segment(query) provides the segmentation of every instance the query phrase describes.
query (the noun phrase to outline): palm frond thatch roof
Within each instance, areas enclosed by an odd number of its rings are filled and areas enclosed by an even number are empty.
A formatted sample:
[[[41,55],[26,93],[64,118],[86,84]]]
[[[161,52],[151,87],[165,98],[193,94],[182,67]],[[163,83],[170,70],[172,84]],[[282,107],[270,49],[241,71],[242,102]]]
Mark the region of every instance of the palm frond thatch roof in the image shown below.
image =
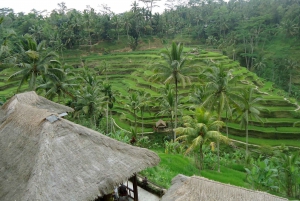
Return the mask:
[[[288,199],[275,196],[264,192],[256,191],[251,190],[222,183],[214,181],[201,177],[196,176],[188,177],[180,174],[174,177],[172,181],[172,185],[165,195],[162,197],[162,201],[187,201],[185,200],[194,201],[205,200],[209,201],[213,200],[240,201],[283,201]]]
[[[12,98],[0,108],[0,200],[5,201],[58,200],[87,201],[111,192],[116,185],[126,180],[135,173],[147,168],[158,164],[160,159],[154,152],[119,142],[97,132],[64,119],[60,118],[59,114],[72,111],[71,108],[54,103],[32,92],[25,93],[16,95]],[[51,115],[57,116],[58,120],[52,123],[46,119]]]
[[[161,119],[157,121],[156,124],[157,129],[158,127],[165,128],[166,126],[166,122]]]

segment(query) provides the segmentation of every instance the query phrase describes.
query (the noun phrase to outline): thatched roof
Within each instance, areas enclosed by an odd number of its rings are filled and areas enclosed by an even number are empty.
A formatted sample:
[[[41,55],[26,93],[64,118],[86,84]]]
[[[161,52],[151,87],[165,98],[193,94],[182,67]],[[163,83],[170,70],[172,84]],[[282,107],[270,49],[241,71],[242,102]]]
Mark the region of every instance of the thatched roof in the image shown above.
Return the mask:
[[[35,91],[16,95],[0,108],[0,201],[8,201],[57,200],[87,201],[111,192],[115,185],[125,181],[135,173],[159,163],[159,158],[154,152],[119,142],[97,132],[59,117],[60,113],[72,111],[72,109],[52,102],[35,94]],[[57,116],[58,120],[52,123],[45,119],[51,115]]]
[[[172,179],[172,185],[165,195],[162,197],[162,201],[197,201],[201,200],[212,201],[218,200],[235,201],[279,201],[288,200],[283,198],[279,197],[263,192],[255,191],[218,182],[214,181],[201,177],[196,176],[188,177],[180,174]]]
[[[160,127],[164,128],[167,127],[166,124],[166,122],[165,122],[161,119],[156,122],[156,126],[157,128]]]

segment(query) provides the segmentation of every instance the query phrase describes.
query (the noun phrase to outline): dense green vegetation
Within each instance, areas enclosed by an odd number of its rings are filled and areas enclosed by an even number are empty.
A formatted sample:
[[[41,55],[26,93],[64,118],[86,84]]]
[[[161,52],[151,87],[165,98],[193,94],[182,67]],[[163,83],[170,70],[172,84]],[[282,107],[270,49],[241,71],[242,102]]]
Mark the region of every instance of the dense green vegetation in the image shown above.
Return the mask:
[[[35,37],[38,43],[45,39],[48,46],[59,52],[62,58],[64,57],[64,50],[78,48],[91,52],[98,52],[109,53],[115,49],[132,49],[137,50],[161,46],[152,38],[157,36],[165,45],[170,39],[187,44],[204,44],[212,48],[220,50],[231,59],[238,61],[249,70],[254,71],[260,76],[274,83],[286,91],[289,96],[299,98],[299,52],[300,20],[298,14],[300,10],[299,1],[295,0],[284,1],[278,0],[242,0],[238,1],[234,0],[225,1],[203,0],[174,1],[169,0],[167,4],[167,9],[162,13],[152,13],[152,8],[158,1],[136,1],[131,6],[131,10],[120,14],[115,13],[105,6],[98,13],[94,8],[88,7],[82,12],[75,10],[69,9],[65,3],[59,3],[57,9],[53,10],[46,16],[43,11],[32,10],[29,14],[15,13],[9,8],[0,8],[0,14],[1,20],[0,43],[5,45],[1,52],[16,51],[15,43],[18,37],[29,33]],[[142,42],[146,46],[140,46]]]
[[[151,7],[141,8],[135,1],[131,10],[122,14],[116,14],[106,8],[99,14],[92,8],[88,8],[82,13],[75,10],[68,10],[64,3],[59,4],[59,8],[46,17],[36,10],[28,14],[16,14],[9,8],[0,8],[0,105],[16,93],[31,90],[54,101],[73,107],[75,111],[69,118],[78,123],[99,131],[121,141],[156,150],[162,160],[161,165],[141,172],[153,181],[164,187],[169,187],[171,179],[179,173],[190,175],[196,174],[223,182],[254,189],[267,191],[287,197],[299,198],[300,194],[300,160],[297,154],[300,144],[300,112],[298,102],[300,93],[298,80],[299,72],[297,46],[300,34],[299,30],[300,22],[297,14],[300,9],[299,1],[256,0],[244,1],[203,1],[191,0],[186,4],[175,4],[169,1],[169,9],[161,14],[151,14]],[[155,124],[160,118],[167,122],[168,128],[161,133],[155,128]],[[204,116],[199,115],[200,110]]]

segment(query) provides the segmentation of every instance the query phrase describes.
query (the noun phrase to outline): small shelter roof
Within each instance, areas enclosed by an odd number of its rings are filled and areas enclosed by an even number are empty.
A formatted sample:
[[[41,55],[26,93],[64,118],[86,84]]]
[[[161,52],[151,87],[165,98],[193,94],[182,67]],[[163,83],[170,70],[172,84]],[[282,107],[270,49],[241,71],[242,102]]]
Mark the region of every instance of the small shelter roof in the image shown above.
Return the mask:
[[[29,92],[20,94],[14,96],[0,108],[0,200],[3,201],[28,201],[37,200],[41,201],[48,200],[62,200],[83,201],[94,200],[96,197],[111,193],[115,186],[131,177],[135,173],[149,167],[157,165],[160,160],[157,154],[147,149],[136,147],[120,142],[88,128],[84,127],[62,118],[59,115],[65,112],[70,112],[74,109],[50,101],[38,95],[34,92]],[[50,120],[45,119],[50,116],[54,117],[54,121]]]
[[[185,200],[194,201],[205,200],[210,201],[214,200],[239,201],[286,201],[287,199],[272,195],[264,192],[256,191],[251,190],[214,181],[202,177],[196,176],[188,177],[180,174],[172,179],[172,185],[167,192],[162,198],[162,201],[187,201]]]
[[[160,127],[167,127],[166,124],[166,122],[161,119],[156,122],[156,126],[157,128]]]

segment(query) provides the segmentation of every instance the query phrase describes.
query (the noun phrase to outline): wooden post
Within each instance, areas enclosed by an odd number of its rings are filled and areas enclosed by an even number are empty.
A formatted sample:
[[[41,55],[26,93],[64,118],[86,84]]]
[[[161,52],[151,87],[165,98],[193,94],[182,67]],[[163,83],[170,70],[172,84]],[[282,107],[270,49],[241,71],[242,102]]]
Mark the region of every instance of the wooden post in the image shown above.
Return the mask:
[[[138,201],[138,191],[137,180],[137,176],[138,175],[134,174],[133,178],[132,182],[133,180],[133,185],[134,197],[134,201]]]

